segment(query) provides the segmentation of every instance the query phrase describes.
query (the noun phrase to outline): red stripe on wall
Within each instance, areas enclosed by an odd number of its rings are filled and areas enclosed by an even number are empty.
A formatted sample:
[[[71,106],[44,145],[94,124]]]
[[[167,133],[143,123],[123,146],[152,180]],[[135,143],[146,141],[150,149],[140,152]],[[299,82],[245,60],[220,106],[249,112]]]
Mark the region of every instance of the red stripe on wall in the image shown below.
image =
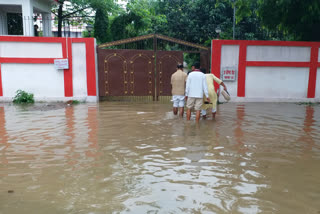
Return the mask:
[[[318,62],[319,46],[312,46],[311,49],[310,64],[311,62],[309,73],[309,80],[308,89],[307,98],[314,98],[315,96],[316,83],[317,73],[317,65],[319,64]]]
[[[211,71],[216,77],[220,78],[221,62],[221,51],[222,44],[221,46],[220,40],[213,40],[212,43],[212,47],[211,62]],[[217,90],[219,87],[219,86],[215,81],[214,84],[216,92]]]
[[[245,97],[245,88],[246,70],[246,61],[247,49],[247,45],[245,44],[240,44],[239,51],[239,57],[238,74],[238,85],[237,96],[240,97]]]
[[[23,63],[30,64],[28,63],[37,64],[54,64],[54,58],[0,58],[0,63]]]
[[[73,89],[72,72],[72,39],[68,38],[67,40],[62,43],[63,52],[63,56],[64,58],[68,58],[69,64],[69,69],[64,69],[64,81],[65,93],[65,97],[72,97],[73,95]],[[66,42],[69,43],[66,46]],[[67,50],[66,48],[67,46]]]
[[[96,76],[95,57],[95,53],[94,40],[93,38],[91,39],[84,40],[86,41],[86,54],[87,52],[86,59],[87,78],[87,90],[88,96],[96,96]]]
[[[1,70],[1,63],[0,65],[0,96],[3,96],[2,81],[2,77]]]
[[[35,42],[52,43],[60,43],[64,41],[65,39],[66,38],[56,37],[35,37],[17,36],[0,36],[0,41],[3,42]]]
[[[289,62],[271,61],[247,61],[246,64],[246,66],[254,66],[271,67],[310,67],[310,62]]]

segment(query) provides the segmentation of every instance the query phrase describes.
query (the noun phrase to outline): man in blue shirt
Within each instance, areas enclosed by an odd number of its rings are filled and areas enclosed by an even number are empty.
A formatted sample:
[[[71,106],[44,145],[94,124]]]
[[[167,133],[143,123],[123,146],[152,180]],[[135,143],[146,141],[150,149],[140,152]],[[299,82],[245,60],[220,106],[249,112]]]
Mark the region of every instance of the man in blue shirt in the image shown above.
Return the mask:
[[[203,97],[204,93],[206,97],[209,102],[210,102],[206,80],[205,76],[200,70],[200,62],[199,64],[198,62],[194,64],[195,69],[189,74],[187,79],[186,86],[185,94],[187,102],[186,106],[187,108],[187,120],[190,120],[191,114],[191,109],[194,108],[196,112],[196,121],[198,122],[200,118],[200,113],[201,107],[203,103]]]

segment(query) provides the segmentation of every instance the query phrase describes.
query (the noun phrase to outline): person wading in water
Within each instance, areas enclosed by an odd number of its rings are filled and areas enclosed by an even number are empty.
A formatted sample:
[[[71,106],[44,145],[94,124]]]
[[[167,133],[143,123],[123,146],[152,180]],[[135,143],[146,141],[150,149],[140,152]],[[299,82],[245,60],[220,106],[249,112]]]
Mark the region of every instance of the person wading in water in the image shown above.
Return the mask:
[[[173,111],[174,115],[177,115],[178,113],[178,108],[180,117],[183,117],[184,111],[185,97],[184,95],[185,91],[185,87],[186,83],[187,75],[183,70],[183,66],[182,64],[178,64],[177,66],[177,70],[176,72],[172,74],[171,79],[172,91]]]
[[[205,74],[206,81],[208,88],[209,97],[211,101],[211,103],[206,101],[207,98],[205,96],[203,99],[203,104],[201,108],[201,114],[203,118],[206,118],[207,109],[211,109],[213,120],[215,117],[216,113],[217,97],[217,93],[215,92],[214,81],[223,86],[225,91],[227,91],[227,88],[223,82],[213,74],[211,73],[206,72],[206,69],[201,69],[202,72],[207,74]]]
[[[187,80],[185,93],[187,102],[187,120],[190,120],[191,114],[191,109],[194,108],[196,112],[196,121],[198,122],[200,118],[200,111],[203,101],[203,95],[204,93],[206,97],[208,102],[210,102],[210,98],[209,98],[207,85],[205,75],[199,70],[200,68],[200,62],[199,64],[198,62],[194,64],[195,68],[188,76]]]

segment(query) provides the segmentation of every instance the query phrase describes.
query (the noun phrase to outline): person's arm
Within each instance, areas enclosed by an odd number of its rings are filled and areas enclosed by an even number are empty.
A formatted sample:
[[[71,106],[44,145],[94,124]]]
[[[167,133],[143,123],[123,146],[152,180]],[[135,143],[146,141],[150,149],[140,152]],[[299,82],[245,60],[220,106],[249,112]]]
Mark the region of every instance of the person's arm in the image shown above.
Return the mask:
[[[212,73],[214,81],[218,83],[219,85],[223,86],[225,91],[227,91],[227,88],[223,81],[218,78],[213,74]]]
[[[225,91],[227,91],[227,88],[225,84],[223,83],[225,82],[221,82],[220,85],[223,86]]]
[[[205,75],[203,75],[203,81],[202,81],[204,93],[208,101],[210,102],[210,98],[209,97],[207,83]]]
[[[188,76],[189,75],[185,75],[184,86],[184,90],[186,90],[186,84]]]
[[[185,96],[186,101],[187,100],[189,93],[189,89],[190,81],[191,81],[189,77],[189,75],[186,80]]]

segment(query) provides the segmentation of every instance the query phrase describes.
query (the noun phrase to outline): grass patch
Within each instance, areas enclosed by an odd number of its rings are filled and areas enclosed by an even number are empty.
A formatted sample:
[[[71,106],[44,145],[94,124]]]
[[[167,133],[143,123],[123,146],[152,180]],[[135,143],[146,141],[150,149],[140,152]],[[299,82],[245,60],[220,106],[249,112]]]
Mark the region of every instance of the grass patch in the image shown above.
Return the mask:
[[[34,94],[25,92],[26,91],[21,90],[17,90],[15,97],[13,99],[13,103],[17,104],[30,103],[34,103]]]
[[[75,105],[83,103],[86,103],[84,101],[74,100],[70,100],[65,103],[68,105]]]

